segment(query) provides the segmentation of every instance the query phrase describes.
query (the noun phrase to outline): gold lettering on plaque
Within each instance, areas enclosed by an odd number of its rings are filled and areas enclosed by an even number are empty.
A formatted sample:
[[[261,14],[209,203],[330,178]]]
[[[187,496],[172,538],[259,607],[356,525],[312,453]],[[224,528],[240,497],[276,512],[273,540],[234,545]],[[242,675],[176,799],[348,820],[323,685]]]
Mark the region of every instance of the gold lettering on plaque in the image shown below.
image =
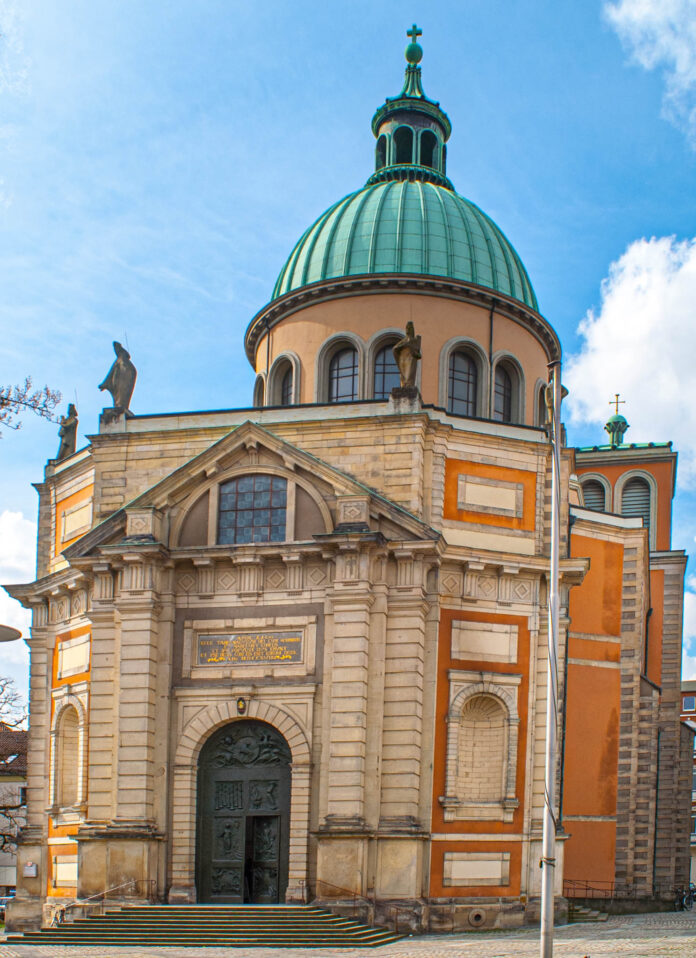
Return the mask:
[[[199,636],[197,646],[197,665],[223,664],[228,665],[240,665],[282,663],[297,663],[302,661],[302,633],[292,632],[281,632],[277,633],[259,633],[211,634]]]

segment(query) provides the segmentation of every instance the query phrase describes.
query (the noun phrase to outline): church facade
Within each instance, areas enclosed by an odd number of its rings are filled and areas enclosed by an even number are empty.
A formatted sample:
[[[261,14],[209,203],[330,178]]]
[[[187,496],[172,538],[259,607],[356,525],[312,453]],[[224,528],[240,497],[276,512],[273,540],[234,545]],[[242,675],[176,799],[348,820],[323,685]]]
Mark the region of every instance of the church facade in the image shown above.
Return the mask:
[[[422,89],[419,45],[413,32],[403,90],[377,110],[375,169],[366,186],[333,205],[300,239],[279,276],[271,301],[250,322],[243,345],[257,376],[252,408],[227,411],[133,416],[114,369],[103,385],[116,397],[87,448],[48,462],[40,491],[37,580],[7,589],[33,611],[27,823],[19,848],[18,894],[8,911],[9,928],[37,927],[57,903],[95,896],[176,902],[358,902],[365,915],[422,931],[512,925],[538,917],[544,777],[551,454],[545,423],[548,367],[561,361],[559,337],[540,312],[528,274],[509,240],[485,213],[455,192],[445,170],[450,120]],[[562,524],[557,889],[560,904],[591,886],[655,899],[687,878],[692,739],[678,720],[684,556],[669,543],[676,456],[669,444],[625,444],[625,420],[616,413],[607,445],[562,451]],[[403,335],[409,321],[421,339]]]

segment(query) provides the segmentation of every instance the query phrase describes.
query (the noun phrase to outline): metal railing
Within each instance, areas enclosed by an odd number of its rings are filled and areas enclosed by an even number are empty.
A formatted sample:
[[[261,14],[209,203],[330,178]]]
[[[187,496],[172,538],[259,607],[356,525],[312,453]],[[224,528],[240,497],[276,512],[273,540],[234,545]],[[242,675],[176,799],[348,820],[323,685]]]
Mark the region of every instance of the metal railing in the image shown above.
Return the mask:
[[[66,917],[70,910],[94,902],[103,906],[104,901],[110,893],[127,888],[134,888],[137,895],[139,885],[145,885],[147,889],[146,898],[149,903],[153,903],[156,899],[156,879],[136,879],[108,888],[101,892],[83,899],[77,899],[67,904],[63,903],[55,906],[51,919],[50,927],[56,927],[66,921]]]
[[[347,897],[352,903],[352,916],[356,917],[358,908],[358,902],[369,907],[373,904],[363,896],[358,894],[355,890],[347,889],[321,879],[316,881],[315,896],[321,898],[335,898],[337,903]],[[326,895],[321,889],[328,888],[341,893],[341,896]]]
[[[608,900],[612,899],[633,900],[641,898],[671,898],[673,891],[672,884],[655,885],[650,891],[646,891],[644,885],[600,880],[578,880],[564,879],[563,886],[563,894],[564,898],[601,899]]]

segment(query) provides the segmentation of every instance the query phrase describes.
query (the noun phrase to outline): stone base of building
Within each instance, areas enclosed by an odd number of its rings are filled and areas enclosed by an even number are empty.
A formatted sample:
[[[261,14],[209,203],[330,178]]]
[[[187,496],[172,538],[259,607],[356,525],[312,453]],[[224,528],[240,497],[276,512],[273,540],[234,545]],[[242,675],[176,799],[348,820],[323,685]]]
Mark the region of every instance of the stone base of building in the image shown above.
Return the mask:
[[[5,932],[22,932],[39,930],[43,925],[43,912],[44,900],[39,898],[15,898],[7,903],[5,917]]]

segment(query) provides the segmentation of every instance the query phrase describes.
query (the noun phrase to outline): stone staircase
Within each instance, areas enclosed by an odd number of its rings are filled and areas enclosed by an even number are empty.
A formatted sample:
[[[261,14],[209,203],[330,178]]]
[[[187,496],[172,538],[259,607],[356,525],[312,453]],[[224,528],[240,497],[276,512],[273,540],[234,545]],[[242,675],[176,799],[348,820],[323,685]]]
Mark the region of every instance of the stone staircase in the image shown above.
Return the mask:
[[[569,903],[568,920],[569,923],[583,922],[602,922],[606,921],[608,917],[607,913],[589,907],[584,905],[573,903],[571,899]]]
[[[383,928],[373,928],[351,919],[337,916],[325,909],[311,906],[283,905],[210,905],[168,906],[144,905],[123,907],[40,931],[8,936],[5,943],[14,945],[29,944],[72,946],[124,946],[235,947],[371,948],[396,941],[403,937]]]

